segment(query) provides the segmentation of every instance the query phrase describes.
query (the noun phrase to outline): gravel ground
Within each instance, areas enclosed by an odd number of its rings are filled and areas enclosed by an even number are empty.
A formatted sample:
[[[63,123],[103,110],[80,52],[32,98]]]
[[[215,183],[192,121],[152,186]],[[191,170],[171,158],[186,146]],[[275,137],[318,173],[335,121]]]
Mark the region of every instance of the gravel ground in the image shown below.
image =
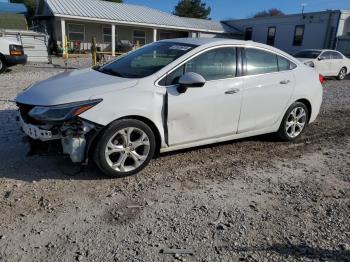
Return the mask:
[[[317,122],[309,126],[303,137],[296,143],[278,143],[270,136],[262,136],[163,155],[151,162],[150,166],[136,176],[113,180],[104,178],[93,165],[82,168],[70,164],[69,160],[51,153],[32,154],[22,140],[22,135],[15,123],[15,105],[5,101],[0,102],[0,211],[0,261],[234,261],[350,261],[350,80],[341,81],[329,80],[325,85],[323,106]],[[0,99],[11,99],[21,90],[33,83],[59,73],[63,69],[37,65],[15,67],[9,72],[0,76]],[[74,67],[88,66],[89,61],[78,59],[68,65]],[[55,64],[64,64],[60,59]]]

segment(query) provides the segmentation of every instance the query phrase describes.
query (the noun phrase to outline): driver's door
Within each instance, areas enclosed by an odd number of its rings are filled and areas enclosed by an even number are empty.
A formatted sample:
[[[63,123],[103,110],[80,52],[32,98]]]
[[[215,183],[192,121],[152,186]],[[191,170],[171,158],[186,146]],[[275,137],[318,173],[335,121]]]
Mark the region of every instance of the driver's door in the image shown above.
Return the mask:
[[[331,52],[327,51],[325,51],[319,56],[315,62],[316,66],[317,72],[323,75],[324,76],[331,76],[332,74],[332,62],[331,57],[332,59]]]
[[[232,47],[222,47],[209,50],[197,56],[170,74],[167,81],[171,85],[167,87],[168,97],[168,138],[169,146],[179,145],[212,138],[217,138],[235,134],[237,132],[242,96],[243,83],[242,78],[235,78],[236,74],[236,48]],[[188,88],[185,93],[179,93],[177,82],[180,76],[187,72],[194,72],[203,76],[206,80],[205,86],[199,88]]]

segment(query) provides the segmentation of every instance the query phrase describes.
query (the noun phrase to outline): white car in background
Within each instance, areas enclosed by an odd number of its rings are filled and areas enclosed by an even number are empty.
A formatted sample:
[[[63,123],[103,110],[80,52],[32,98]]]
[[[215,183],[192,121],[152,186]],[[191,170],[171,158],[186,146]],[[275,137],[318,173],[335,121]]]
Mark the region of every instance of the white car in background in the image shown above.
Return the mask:
[[[16,98],[20,113],[18,119],[24,132],[33,139],[44,141],[53,140],[61,140],[64,153],[69,154],[73,162],[84,162],[92,155],[96,163],[103,172],[113,177],[125,176],[137,173],[146,166],[155,154],[269,133],[276,133],[283,141],[293,141],[301,135],[307,125],[315,120],[319,112],[323,95],[322,79],[317,72],[281,50],[258,43],[224,39],[194,38],[187,38],[160,41],[145,46],[121,57],[103,66],[64,73],[29,87]]]
[[[20,42],[10,39],[8,39],[4,37],[0,37],[0,74],[6,71],[7,68],[18,64],[25,64],[27,61],[27,56],[24,54],[23,47]]]
[[[314,67],[317,71],[317,72],[326,77],[337,77],[338,80],[342,80],[345,79],[346,75],[350,73],[350,59],[349,59],[339,52],[334,50],[321,50],[311,49],[309,50],[303,50],[299,52],[294,55],[298,60],[311,67]]]

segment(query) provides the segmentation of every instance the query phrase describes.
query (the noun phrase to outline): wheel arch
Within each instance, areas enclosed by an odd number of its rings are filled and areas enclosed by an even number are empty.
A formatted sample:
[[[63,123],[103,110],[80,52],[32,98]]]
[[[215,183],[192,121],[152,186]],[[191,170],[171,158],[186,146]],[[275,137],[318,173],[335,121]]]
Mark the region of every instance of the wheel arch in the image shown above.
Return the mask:
[[[0,51],[0,59],[2,59],[2,60],[5,64],[6,66],[7,63],[6,58]]]
[[[308,111],[308,123],[309,123],[312,113],[312,106],[309,100],[304,98],[302,98],[295,101],[296,102],[300,102],[302,103],[307,107]]]
[[[160,132],[155,123],[151,120],[143,116],[135,115],[131,115],[129,116],[125,116],[115,120],[115,121],[120,120],[127,119],[131,119],[138,120],[144,123],[150,127],[154,134],[156,141],[156,154],[159,154],[162,142],[161,141],[161,136]]]
[[[155,156],[157,156],[160,152],[161,144],[162,144],[160,132],[154,122],[147,118],[142,116],[136,115],[131,115],[122,117],[116,119],[107,125],[105,126],[100,126],[99,130],[97,132],[92,138],[90,142],[89,142],[85,152],[87,161],[89,158],[93,158],[95,157],[94,152],[94,147],[95,149],[100,137],[104,131],[105,130],[114,122],[120,120],[131,119],[138,120],[144,123],[150,127],[155,136],[156,141],[156,145]]]

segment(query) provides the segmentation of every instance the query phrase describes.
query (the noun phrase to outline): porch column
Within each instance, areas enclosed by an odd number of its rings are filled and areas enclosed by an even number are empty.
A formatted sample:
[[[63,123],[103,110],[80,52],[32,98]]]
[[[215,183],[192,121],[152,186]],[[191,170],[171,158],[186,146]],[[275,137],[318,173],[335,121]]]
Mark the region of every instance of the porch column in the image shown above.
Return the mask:
[[[153,30],[153,42],[156,42],[157,40],[157,30],[155,27]]]
[[[112,56],[115,56],[115,49],[116,45],[115,38],[115,24],[113,24],[111,25],[112,37]]]
[[[63,56],[65,56],[67,52],[66,34],[65,20],[62,17],[61,20],[61,41],[63,49]]]

